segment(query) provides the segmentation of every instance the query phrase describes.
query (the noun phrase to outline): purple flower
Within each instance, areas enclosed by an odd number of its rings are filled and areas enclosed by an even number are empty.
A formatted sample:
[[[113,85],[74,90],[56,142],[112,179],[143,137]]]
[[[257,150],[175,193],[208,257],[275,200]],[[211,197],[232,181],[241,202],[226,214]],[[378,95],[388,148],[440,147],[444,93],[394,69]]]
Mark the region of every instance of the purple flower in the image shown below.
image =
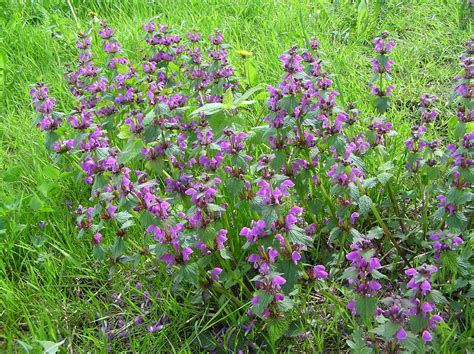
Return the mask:
[[[286,283],[286,279],[278,275],[276,276],[274,276],[271,280],[272,284],[274,289],[279,290],[281,289],[281,285],[285,284]]]
[[[404,328],[402,326],[396,333],[396,337],[398,341],[402,341],[406,339],[407,338],[407,334]]]
[[[424,342],[424,343],[428,343],[428,342],[432,341],[432,337],[431,333],[427,330],[424,330],[422,334],[422,338]]]
[[[285,196],[289,196],[288,188],[294,187],[294,183],[292,181],[288,180],[283,181],[279,187],[272,188],[270,184],[264,180],[262,180],[256,184],[261,187],[257,193],[262,199],[262,204],[281,204],[281,198]]]
[[[436,329],[436,325],[442,321],[443,321],[442,317],[438,315],[433,315],[429,320],[429,326],[432,330]]]
[[[312,270],[311,274],[314,279],[323,279],[328,277],[328,272],[327,274],[325,266],[321,265],[317,265],[313,267]]]
[[[215,267],[210,272],[212,281],[218,281],[223,270],[221,268]]]
[[[351,225],[355,225],[355,223],[357,219],[358,217],[359,219],[360,214],[357,212],[355,212],[351,214],[350,219],[350,223]]]
[[[269,247],[268,251],[268,255],[270,263],[274,263],[276,259],[279,255],[279,253],[276,249]]]
[[[259,238],[264,237],[266,234],[266,224],[264,220],[260,220],[256,221],[252,221],[251,224],[251,228],[245,227],[241,229],[240,234],[241,236],[245,236],[248,242],[253,243],[251,242],[256,242]]]
[[[175,255],[168,253],[166,254],[164,254],[160,259],[166,263],[167,263],[168,266],[171,266],[176,264],[176,259]]]
[[[411,268],[405,271],[405,274],[412,278],[410,280],[407,284],[408,288],[412,289],[415,294],[419,292],[424,296],[431,292],[432,287],[431,286],[431,279],[433,273],[437,272],[436,266],[424,264],[416,269]]]
[[[301,254],[299,252],[295,251],[293,251],[291,255],[291,259],[296,266],[301,259]]]
[[[103,237],[102,234],[97,232],[97,233],[94,234],[93,239],[94,244],[99,245],[100,245],[102,238]]]
[[[347,305],[347,309],[349,309],[353,315],[357,315],[356,304],[355,300],[350,300]]]
[[[216,239],[216,248],[220,250],[224,248],[225,247],[224,243],[227,241],[227,237],[226,236],[228,232],[226,229],[221,229],[220,231],[219,229]]]

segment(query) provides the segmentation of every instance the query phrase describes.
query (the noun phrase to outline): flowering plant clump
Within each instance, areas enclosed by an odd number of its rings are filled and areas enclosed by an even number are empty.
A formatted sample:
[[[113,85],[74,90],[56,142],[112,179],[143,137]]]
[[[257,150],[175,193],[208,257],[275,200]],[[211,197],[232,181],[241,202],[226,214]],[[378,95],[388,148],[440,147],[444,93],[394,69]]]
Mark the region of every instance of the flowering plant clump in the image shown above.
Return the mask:
[[[310,325],[300,321],[302,295],[307,291],[344,305],[356,328],[349,347],[376,351],[423,350],[436,343],[435,326],[457,310],[446,307],[449,299],[465,295],[469,290],[474,133],[468,130],[473,117],[472,40],[461,58],[464,74],[456,78],[453,99],[458,116],[454,131],[434,139],[435,124],[444,115],[431,94],[421,96],[420,112],[404,150],[394,157],[392,145],[400,139],[392,122],[397,116],[389,101],[395,89],[391,82],[395,63],[389,56],[396,44],[385,31],[373,41],[377,57],[370,62],[375,75],[370,86],[379,116],[367,117],[352,103],[342,108],[338,102],[339,93],[333,86],[333,75],[326,71],[316,38],[309,41],[307,49],[294,46],[280,56],[283,75],[278,85],[268,85],[266,96],[259,86],[245,90],[227,56],[231,49],[219,31],[206,38],[198,31],[181,35],[153,21],[143,25],[143,60],[138,65],[127,58],[113,29],[104,21],[78,37],[76,62],[68,64],[66,78],[76,104],[61,115],[45,84],[39,83],[30,91],[37,113],[36,124],[46,135],[47,145],[62,168],[77,170],[90,197],[88,206],[75,205],[79,237],[89,239],[96,259],[108,261],[113,268],[131,266],[142,259],[156,267],[165,267],[174,284],[173,295],[180,297],[192,291],[192,302],[219,307],[225,300],[233,304],[238,321],[213,330],[235,336],[240,350],[272,348],[283,338],[298,335],[301,341],[310,337]],[[254,102],[266,97],[268,110],[262,126],[249,126]],[[157,332],[167,321],[165,317],[152,319],[145,308],[152,305],[146,292],[141,311],[147,314],[148,332]],[[105,332],[111,341],[120,332],[125,322],[106,325]],[[145,322],[141,314],[135,324]]]

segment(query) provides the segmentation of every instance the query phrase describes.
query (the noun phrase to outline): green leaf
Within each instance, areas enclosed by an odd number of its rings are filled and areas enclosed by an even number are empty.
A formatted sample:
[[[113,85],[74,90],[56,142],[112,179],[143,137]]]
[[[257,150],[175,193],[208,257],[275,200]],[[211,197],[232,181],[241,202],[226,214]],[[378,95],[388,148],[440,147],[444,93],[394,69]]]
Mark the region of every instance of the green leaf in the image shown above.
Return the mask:
[[[381,239],[383,235],[383,229],[377,226],[371,229],[367,232],[367,238],[372,239]]]
[[[240,193],[245,187],[244,188],[244,183],[243,181],[236,178],[231,177],[226,180],[226,186],[228,190],[231,194],[234,197],[238,196]]]
[[[454,136],[456,140],[457,140],[461,139],[464,135],[466,131],[466,125],[463,123],[462,122],[458,122],[455,128]]]
[[[47,198],[50,191],[54,189],[56,185],[57,184],[55,184],[51,182],[45,182],[43,183],[37,187],[37,189],[43,196]]]
[[[207,119],[210,126],[213,130],[214,136],[220,136],[225,128],[229,126],[231,122],[236,124],[236,118],[234,117],[231,121],[229,117],[225,114],[224,113],[220,113],[218,114],[214,114],[208,117]]]
[[[157,243],[150,245],[149,249],[151,254],[155,256],[158,259],[168,252],[168,245],[166,244],[160,243]]]
[[[428,319],[425,317],[421,317],[423,316],[415,315],[417,316],[412,316],[410,319],[410,326],[411,330],[415,333],[419,333],[423,328],[425,328],[428,323]]]
[[[61,342],[54,343],[56,342],[46,341],[42,341],[36,340],[36,342],[40,344],[43,348],[44,350],[44,354],[52,354],[56,353],[59,349],[59,348],[65,341],[66,340],[62,340]]]
[[[254,296],[258,296],[259,300],[258,304],[252,306],[252,311],[256,314],[260,316],[263,312],[273,300],[273,295],[265,291],[261,290],[254,292]]]
[[[304,245],[304,244],[308,245],[310,242],[307,237],[303,229],[300,228],[294,225],[293,226],[290,231],[289,229],[288,236],[288,240],[290,243]]]
[[[358,273],[356,269],[352,267],[348,267],[350,268],[346,268],[340,278],[341,280],[345,280],[353,278],[356,278]]]
[[[352,335],[352,340],[347,340],[347,345],[351,348],[353,353],[362,354],[368,354],[372,353],[372,349],[368,347],[366,342],[364,340],[364,335],[363,331],[359,328],[357,328]]]
[[[112,248],[112,257],[115,259],[117,259],[125,253],[126,249],[126,244],[123,238],[117,237],[116,238],[114,244]]]
[[[440,207],[431,215],[433,215],[433,219],[437,221],[441,221],[443,218],[446,212],[444,207]]]
[[[279,106],[287,111],[290,116],[298,105],[298,101],[295,96],[286,96],[282,98],[279,103]]]
[[[448,204],[452,203],[457,205],[461,205],[471,200],[472,198],[472,193],[466,190],[466,191],[461,190],[457,188],[450,188],[446,195],[446,204]]]
[[[116,216],[117,221],[121,222],[119,223],[123,223],[125,222],[131,218],[132,218],[132,215],[129,213],[125,211],[123,211],[116,214]]]
[[[383,324],[375,328],[370,332],[372,332],[386,339],[386,341],[392,339],[396,332],[400,329],[401,325],[398,323],[390,321],[388,321]]]
[[[464,230],[466,226],[468,221],[466,216],[462,212],[458,211],[454,214],[449,215],[446,221],[447,224],[449,228],[454,229],[460,230]]]
[[[231,89],[230,88],[226,90],[226,91],[223,98],[223,104],[225,109],[228,110],[231,108],[234,102],[233,94]]]
[[[289,294],[293,289],[298,280],[298,275],[299,267],[290,260],[284,260],[277,263],[276,267],[277,271],[282,274],[283,278],[286,278],[286,283],[282,285],[282,289],[285,294]]]
[[[268,136],[269,137],[276,134],[276,130],[273,128],[269,128],[268,125],[261,125],[263,126],[258,126],[251,129],[248,134],[247,142],[253,143],[256,144],[264,143],[268,140]]]
[[[296,302],[287,296],[282,300],[278,302],[278,308],[283,312],[287,312],[294,308]]]
[[[356,297],[356,308],[357,312],[361,317],[364,322],[367,322],[373,318],[377,307],[377,298],[373,297],[367,297],[357,294]]]
[[[121,225],[120,229],[125,229],[130,227],[134,225],[136,223],[132,220],[129,220],[125,222]]]
[[[126,163],[130,161],[140,154],[141,149],[143,148],[143,144],[141,140],[139,139],[130,139],[127,143],[125,147],[119,155],[117,161],[119,163]]]
[[[452,272],[455,272],[457,269],[457,255],[453,252],[443,252],[441,256],[441,264]]]
[[[246,61],[245,66],[245,70],[247,81],[250,86],[255,86],[253,85],[257,84],[257,71],[255,67],[250,61]]]
[[[417,353],[421,353],[425,352],[425,349],[422,340],[416,336],[416,335],[409,331],[407,331],[407,338],[403,341],[403,345],[408,351]]]
[[[124,124],[120,126],[120,130],[117,136],[119,139],[124,140],[128,139],[132,134],[130,130],[128,125]]]
[[[37,211],[43,207],[44,206],[44,202],[36,195],[33,195],[28,206],[32,209],[32,210]]]
[[[0,97],[3,97],[4,93],[5,82],[6,70],[6,64],[5,55],[4,53],[0,51]]]
[[[208,210],[211,212],[224,212],[227,210],[219,205],[210,203],[208,205]]]
[[[364,180],[363,185],[366,190],[371,188],[377,185],[377,178],[373,177],[372,177]]]
[[[33,236],[32,239],[32,244],[36,247],[41,247],[47,240],[47,238],[45,236],[41,235],[37,236]]]
[[[434,302],[437,304],[448,304],[448,301],[444,296],[439,290],[433,289],[430,294],[429,296],[432,300]]]
[[[375,101],[375,106],[380,114],[382,114],[386,112],[390,104],[390,101],[388,97],[378,97]]]
[[[361,214],[365,216],[369,213],[368,212],[370,209],[372,201],[370,197],[366,195],[364,195],[359,198],[359,202],[358,202]]]
[[[20,166],[16,166],[10,168],[5,171],[2,171],[2,177],[5,182],[15,182],[19,180],[21,173],[22,170]]]
[[[56,180],[61,174],[61,171],[57,168],[51,165],[50,166],[46,166],[42,168],[42,171],[45,176],[52,180]]]
[[[282,165],[284,165],[286,161],[287,155],[286,157],[286,153],[284,150],[280,150],[276,152],[275,155],[274,159],[271,161],[270,166],[277,171],[279,171]]]
[[[246,100],[256,92],[261,91],[263,88],[263,86],[256,86],[248,90],[243,94],[236,99],[234,103],[237,107],[238,106]]]
[[[195,285],[199,284],[198,283],[198,270],[199,272],[198,264],[195,262],[191,263],[188,263],[181,267],[181,269],[176,273],[175,278],[177,282],[180,282],[184,280],[186,282]]]
[[[357,185],[353,183],[350,183],[349,186],[349,193],[352,198],[356,200],[359,199],[360,195],[360,193],[359,189]]]
[[[104,256],[105,252],[103,247],[99,245],[93,248],[93,253],[94,257],[98,260],[102,260]]]
[[[223,259],[232,260],[233,258],[229,249],[228,248],[224,248],[220,250],[220,254]]]
[[[200,107],[191,113],[193,116],[203,113],[206,115],[212,115],[216,113],[221,112],[224,108],[224,104],[222,103],[209,103]]]
[[[265,221],[267,225],[271,225],[274,221],[278,219],[277,206],[273,205],[264,205],[261,212],[262,212],[262,216]]]
[[[16,341],[23,349],[24,350],[28,353],[32,351],[33,349],[34,348],[30,345],[26,343],[21,341],[22,340],[16,340]]]
[[[288,329],[290,324],[286,321],[281,319],[279,320],[270,320],[267,325],[267,330],[271,341],[274,343],[280,339]]]
[[[50,131],[49,130],[46,134],[45,141],[45,145],[48,150],[52,150],[53,145],[59,140],[59,136],[57,133]]]
[[[341,228],[340,230],[339,226],[336,226],[332,228],[329,235],[329,242],[334,243],[338,238],[341,233]]]
[[[393,174],[385,172],[378,175],[377,178],[383,186],[384,185],[393,177]]]

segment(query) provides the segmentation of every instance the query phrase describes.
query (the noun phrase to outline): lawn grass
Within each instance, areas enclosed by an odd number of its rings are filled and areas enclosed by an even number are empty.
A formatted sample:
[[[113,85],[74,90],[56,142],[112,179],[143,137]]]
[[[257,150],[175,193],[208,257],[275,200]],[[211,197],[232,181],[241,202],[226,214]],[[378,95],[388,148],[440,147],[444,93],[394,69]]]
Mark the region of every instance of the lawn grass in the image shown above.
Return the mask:
[[[262,0],[232,1],[188,0],[72,1],[52,0],[48,1],[0,0],[0,302],[0,351],[19,349],[17,339],[30,344],[37,340],[56,342],[68,338],[62,347],[71,350],[97,351],[106,349],[106,341],[99,331],[105,320],[113,321],[121,310],[113,305],[113,293],[121,293],[126,302],[132,300],[136,281],[159,288],[160,298],[152,307],[157,314],[166,313],[173,325],[153,334],[138,333],[131,343],[132,350],[149,351],[179,351],[196,342],[204,330],[211,327],[223,316],[234,316],[234,309],[226,303],[217,315],[192,305],[184,305],[171,295],[168,277],[159,275],[162,271],[148,264],[142,265],[139,276],[128,274],[125,268],[111,273],[108,265],[95,263],[89,241],[77,239],[74,221],[64,201],[84,202],[85,188],[77,175],[53,167],[43,144],[43,135],[32,126],[34,115],[28,93],[30,84],[39,81],[48,82],[52,96],[58,99],[60,111],[72,100],[64,79],[64,64],[74,57],[74,34],[79,28],[87,29],[91,10],[116,29],[117,36],[130,58],[140,58],[140,50],[143,46],[140,25],[153,16],[182,32],[195,28],[206,34],[220,28],[233,49],[244,49],[254,53],[250,59],[257,69],[257,83],[276,83],[280,74],[279,55],[293,44],[303,45],[308,36],[318,36],[330,71],[336,74],[337,89],[341,92],[341,103],[355,102],[364,115],[375,114],[367,87],[370,75],[371,39],[383,30],[389,30],[397,40],[398,45],[392,56],[396,63],[393,74],[397,88],[393,100],[398,115],[388,114],[402,136],[408,134],[421,93],[428,91],[447,102],[452,77],[458,73],[457,58],[472,31],[472,24],[465,21],[457,0],[388,0],[379,8],[380,1],[324,0]],[[332,318],[324,327],[316,325],[314,331],[316,341],[303,349],[319,352],[328,347],[337,348],[344,345],[343,337],[338,334],[337,319]],[[441,342],[448,352],[455,335],[469,336],[448,328]],[[244,62],[234,51],[231,55],[232,63],[242,72]],[[441,120],[447,123],[452,116],[447,115]],[[178,296],[186,304],[186,294]]]

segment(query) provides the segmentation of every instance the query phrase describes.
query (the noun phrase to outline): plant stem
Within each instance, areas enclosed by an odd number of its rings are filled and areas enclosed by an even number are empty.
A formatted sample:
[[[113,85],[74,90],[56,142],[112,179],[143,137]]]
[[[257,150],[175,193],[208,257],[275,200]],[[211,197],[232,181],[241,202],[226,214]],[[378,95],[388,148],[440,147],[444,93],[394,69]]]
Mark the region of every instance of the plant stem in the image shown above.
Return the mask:
[[[78,20],[73,7],[70,1],[71,0],[67,0],[68,5],[70,9],[74,20],[79,31],[81,30],[81,28]]]
[[[321,191],[323,195],[323,196],[328,204],[329,207],[332,215],[335,219],[336,218],[335,209],[331,199],[325,188],[323,183],[321,181],[320,185]]]
[[[394,236],[390,231],[388,227],[383,220],[380,215],[373,201],[371,201],[370,208],[376,219],[379,224],[383,230],[385,235],[387,236],[393,245],[396,249],[398,254],[403,260],[407,266],[411,268],[411,266],[408,260],[403,253],[403,252],[399,245]],[[356,182],[358,186],[360,191],[365,195],[367,195],[365,190],[361,183],[357,180]]]
[[[423,208],[422,213],[423,234],[423,236],[426,240],[426,236],[428,231],[428,213],[427,215],[428,209],[428,199],[426,195],[426,187],[422,182],[420,178],[420,188],[422,191]]]
[[[393,206],[400,225],[401,230],[405,235],[406,233],[406,228],[401,216],[401,213],[397,203],[394,197],[394,195],[390,184],[388,182],[386,185],[389,197],[391,202]]]
[[[404,224],[402,219],[400,210],[397,203],[391,186],[390,183],[386,183],[386,187],[392,205],[393,205],[395,213],[398,219],[400,226],[401,230],[405,235],[406,233],[406,228]],[[379,160],[381,165],[383,165],[383,160],[382,156],[379,155]]]

